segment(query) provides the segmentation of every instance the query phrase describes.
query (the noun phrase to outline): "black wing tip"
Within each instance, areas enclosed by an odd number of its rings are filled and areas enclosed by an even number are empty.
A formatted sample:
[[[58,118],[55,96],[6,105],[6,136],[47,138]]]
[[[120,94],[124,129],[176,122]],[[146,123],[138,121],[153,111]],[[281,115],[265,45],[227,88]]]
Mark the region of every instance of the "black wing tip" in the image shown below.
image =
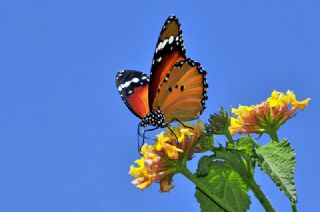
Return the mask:
[[[122,70],[118,71],[115,78],[117,88],[119,85],[119,80],[123,75],[125,71],[126,70]]]
[[[125,70],[121,70],[117,72],[116,77],[117,78],[122,75],[124,75],[122,74],[126,71]]]
[[[176,22],[179,27],[180,34],[181,32],[182,34],[181,25],[179,19],[173,14],[169,16],[166,20],[163,26],[163,28],[161,32],[163,32],[166,28],[167,25],[174,21],[175,22]]]
[[[166,22],[167,21],[171,21],[170,22],[174,20],[174,21],[179,22],[179,20],[176,15],[172,14],[167,18]]]
[[[150,79],[148,75],[142,72],[134,70],[120,70],[116,75],[115,79],[116,83],[116,86],[119,87],[119,85],[123,83],[127,80],[132,80],[130,79],[134,77],[139,79],[146,80],[148,83]],[[141,84],[141,81],[140,82]]]
[[[129,74],[139,74],[143,76],[148,76],[148,75],[140,71],[134,70],[123,70],[125,69],[118,71],[116,75],[116,79],[118,76],[118,78],[124,75]]]

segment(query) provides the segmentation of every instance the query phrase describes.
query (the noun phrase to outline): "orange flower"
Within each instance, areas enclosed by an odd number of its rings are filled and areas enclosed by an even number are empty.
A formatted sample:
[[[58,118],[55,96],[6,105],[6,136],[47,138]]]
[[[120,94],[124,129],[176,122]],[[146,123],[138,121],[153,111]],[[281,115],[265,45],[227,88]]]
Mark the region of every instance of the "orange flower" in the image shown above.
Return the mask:
[[[139,189],[143,189],[149,186],[154,182],[160,181],[160,190],[163,192],[169,192],[173,187],[172,183],[173,179],[172,178],[175,173],[177,173],[179,166],[183,158],[191,158],[196,146],[195,141],[198,141],[201,134],[202,126],[200,120],[195,129],[185,128],[179,125],[177,128],[171,127],[172,131],[168,130],[157,135],[156,142],[152,145],[144,144],[141,149],[142,158],[135,161],[137,166],[131,165],[129,172],[135,179],[131,182]]]
[[[302,101],[297,101],[295,94],[291,91],[287,91],[286,94],[279,92],[274,90],[271,96],[264,102],[258,105],[250,106],[242,106],[240,105],[237,109],[233,107],[232,112],[238,117],[231,117],[231,123],[229,129],[230,133],[233,135],[236,133],[256,133],[260,134],[265,132],[270,133],[275,132],[283,124],[290,118],[294,116],[297,109],[303,110],[307,105],[310,100],[310,97]]]

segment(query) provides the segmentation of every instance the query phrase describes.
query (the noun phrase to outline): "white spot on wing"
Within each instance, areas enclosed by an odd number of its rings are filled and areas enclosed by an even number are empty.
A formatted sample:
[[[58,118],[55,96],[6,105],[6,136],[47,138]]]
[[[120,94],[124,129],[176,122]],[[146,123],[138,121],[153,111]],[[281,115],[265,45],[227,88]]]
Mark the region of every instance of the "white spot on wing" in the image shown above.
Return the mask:
[[[156,49],[156,53],[164,48],[168,41],[168,39],[163,40],[165,41],[159,42],[159,43]]]
[[[131,83],[131,81],[128,81],[121,85],[122,88],[124,88],[128,87]]]
[[[131,81],[135,83],[139,82],[139,79],[137,78],[133,78]]]
[[[171,44],[174,40],[174,36],[170,36],[169,39],[169,44]]]
[[[129,87],[131,83],[138,83],[140,81],[139,78],[133,78],[133,79],[124,83],[120,85],[119,84],[118,91],[121,92],[122,90],[123,89]]]

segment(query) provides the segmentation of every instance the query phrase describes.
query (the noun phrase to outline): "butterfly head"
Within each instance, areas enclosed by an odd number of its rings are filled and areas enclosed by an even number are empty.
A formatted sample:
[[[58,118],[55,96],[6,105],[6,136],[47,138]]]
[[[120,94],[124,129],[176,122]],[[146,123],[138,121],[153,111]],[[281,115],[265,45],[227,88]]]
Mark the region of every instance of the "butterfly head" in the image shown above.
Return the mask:
[[[159,110],[157,110],[149,113],[144,117],[142,118],[140,123],[138,124],[143,127],[150,126],[155,126],[160,127],[162,128],[166,126],[166,124],[163,113]]]

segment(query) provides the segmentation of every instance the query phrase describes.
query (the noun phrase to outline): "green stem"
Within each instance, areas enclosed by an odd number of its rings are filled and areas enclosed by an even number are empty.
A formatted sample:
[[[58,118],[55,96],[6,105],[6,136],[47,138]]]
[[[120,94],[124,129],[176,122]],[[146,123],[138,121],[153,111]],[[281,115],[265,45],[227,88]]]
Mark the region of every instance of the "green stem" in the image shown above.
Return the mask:
[[[270,130],[272,131],[268,132],[269,135],[273,141],[279,142],[279,137],[278,139],[277,131],[275,130]]]
[[[293,204],[291,204],[292,210],[292,212],[297,212],[296,204],[291,203]]]
[[[259,201],[263,206],[266,212],[275,212],[275,210],[268,199],[267,198],[264,194],[260,188],[260,186],[251,178],[247,178],[246,181],[255,195]]]
[[[209,197],[212,201],[216,203],[219,207],[225,211],[230,212],[232,211],[232,209],[224,204],[223,200],[216,196],[194,175],[185,167],[184,167],[180,169],[180,173],[182,174],[192,182],[196,185],[196,187]]]
[[[252,177],[248,176],[244,176],[239,173],[241,177],[249,186],[255,195],[256,197],[267,212],[275,212],[275,210],[269,201],[260,188],[260,186],[256,183]],[[225,136],[227,137],[229,142],[234,144],[234,141],[230,133],[226,131]],[[271,133],[268,135],[272,136],[270,135],[272,134],[273,138],[275,138],[277,142],[278,141],[278,137],[276,133],[276,131],[275,130],[273,134]]]
[[[234,141],[232,136],[229,131],[228,129],[227,131],[225,131],[224,135],[225,135],[230,143],[234,145]]]

